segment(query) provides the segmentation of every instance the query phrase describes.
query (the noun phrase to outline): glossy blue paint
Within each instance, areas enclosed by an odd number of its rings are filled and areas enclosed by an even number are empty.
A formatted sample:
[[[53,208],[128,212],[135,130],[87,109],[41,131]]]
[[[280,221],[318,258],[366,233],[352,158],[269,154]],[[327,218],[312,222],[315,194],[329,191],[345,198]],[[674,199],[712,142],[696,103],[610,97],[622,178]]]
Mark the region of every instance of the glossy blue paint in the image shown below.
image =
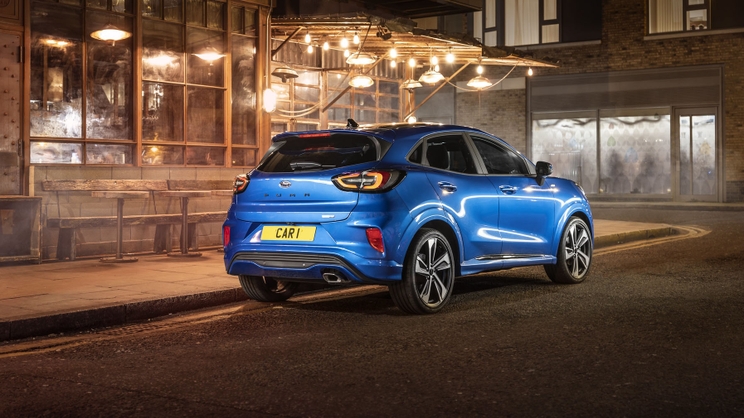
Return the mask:
[[[415,124],[379,126],[312,132],[305,138],[302,133],[284,133],[274,138],[272,147],[260,165],[249,173],[250,183],[244,192],[235,195],[225,225],[230,226],[230,239],[225,248],[225,266],[229,274],[264,276],[294,281],[320,281],[327,270],[339,271],[355,283],[388,283],[401,280],[405,259],[415,234],[423,228],[437,228],[446,236],[457,257],[457,274],[464,275],[525,265],[555,264],[563,229],[572,216],[583,217],[593,232],[591,209],[582,191],[570,180],[536,176],[534,165],[504,141],[476,129],[454,126]],[[264,226],[285,226],[316,227],[312,241],[267,241],[260,239]],[[385,251],[381,253],[371,246],[366,235],[366,228],[380,228]],[[380,189],[361,191],[348,189],[361,181],[368,187],[383,185]],[[377,177],[353,175],[376,170],[384,173]],[[388,184],[384,177],[390,172],[401,174]],[[275,163],[281,157],[294,165]],[[284,147],[292,148],[279,157]],[[338,177],[347,182],[338,186]]]

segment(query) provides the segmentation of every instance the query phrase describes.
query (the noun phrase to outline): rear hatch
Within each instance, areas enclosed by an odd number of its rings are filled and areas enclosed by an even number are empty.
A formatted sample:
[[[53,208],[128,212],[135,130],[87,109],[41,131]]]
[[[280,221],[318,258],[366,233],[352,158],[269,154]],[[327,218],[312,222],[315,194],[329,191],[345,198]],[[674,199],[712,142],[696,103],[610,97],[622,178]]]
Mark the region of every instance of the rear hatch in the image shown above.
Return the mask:
[[[357,204],[359,192],[343,191],[334,185],[332,178],[337,175],[369,167],[379,160],[390,144],[363,133],[349,132],[324,131],[304,134],[282,135],[275,138],[269,151],[256,169],[249,176],[250,181],[245,191],[236,195],[235,216],[241,220],[253,222],[321,223],[346,219]]]

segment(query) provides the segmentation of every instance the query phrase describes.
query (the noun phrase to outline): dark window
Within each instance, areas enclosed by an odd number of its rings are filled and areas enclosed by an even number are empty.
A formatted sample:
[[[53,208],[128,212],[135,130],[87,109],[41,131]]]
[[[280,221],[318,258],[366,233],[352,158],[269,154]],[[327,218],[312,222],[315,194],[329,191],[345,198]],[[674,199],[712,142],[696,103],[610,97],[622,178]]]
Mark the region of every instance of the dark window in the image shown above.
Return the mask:
[[[561,42],[577,42],[595,40],[600,40],[602,35],[602,2],[594,0],[562,0],[561,5]]]
[[[479,138],[474,138],[475,145],[483,160],[485,166],[489,174],[527,174],[527,170],[521,157],[512,151],[491,142],[485,139]]]
[[[279,143],[272,146],[273,150],[256,169],[267,172],[292,172],[329,169],[374,161],[378,158],[378,142],[368,136],[349,134],[334,134],[329,136],[313,137],[292,136],[285,138]]]
[[[473,174],[477,172],[472,157],[462,136],[460,135],[437,137],[428,139],[426,145],[426,165],[437,168],[450,171]]]

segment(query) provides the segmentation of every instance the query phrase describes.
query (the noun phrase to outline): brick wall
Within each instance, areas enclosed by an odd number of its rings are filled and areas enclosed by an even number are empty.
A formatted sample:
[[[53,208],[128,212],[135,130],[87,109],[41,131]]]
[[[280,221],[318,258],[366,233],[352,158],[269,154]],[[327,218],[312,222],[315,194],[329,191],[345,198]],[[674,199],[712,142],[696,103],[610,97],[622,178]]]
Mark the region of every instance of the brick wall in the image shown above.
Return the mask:
[[[456,123],[460,125],[471,126],[485,131],[505,140],[519,150],[524,153],[526,144],[525,119],[525,89],[516,89],[514,90],[502,90],[490,92],[466,92],[457,94],[456,109]]]
[[[603,34],[600,44],[535,49],[531,51],[536,59],[560,60],[560,69],[537,69],[537,75],[568,74],[678,67],[699,65],[720,64],[724,65],[723,96],[724,105],[719,115],[723,120],[725,200],[729,202],[744,201],[744,33],[733,33],[663,39],[644,40],[645,28],[645,0],[603,0]],[[524,130],[525,111],[524,92],[521,103],[517,103],[517,92],[482,92],[480,106],[487,104],[489,111],[494,114],[493,121],[486,118],[476,119],[471,115],[479,113],[477,95],[472,93],[457,95],[457,123],[468,124],[483,127],[497,135],[507,131],[509,136],[504,138],[523,150],[526,134]],[[486,76],[494,80],[494,69],[487,69]],[[502,110],[508,102],[512,111]],[[519,76],[523,74],[514,74],[509,77]]]

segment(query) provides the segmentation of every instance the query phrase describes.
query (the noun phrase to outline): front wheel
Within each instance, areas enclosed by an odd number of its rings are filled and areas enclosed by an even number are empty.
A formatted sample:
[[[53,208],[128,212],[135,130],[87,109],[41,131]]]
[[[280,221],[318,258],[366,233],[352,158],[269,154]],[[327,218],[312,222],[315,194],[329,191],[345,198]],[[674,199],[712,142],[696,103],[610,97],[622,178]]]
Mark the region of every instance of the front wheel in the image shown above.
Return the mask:
[[[299,285],[298,283],[286,282],[263,276],[255,276],[239,275],[239,281],[244,291],[251,299],[262,302],[279,302],[284,301],[291,297],[295,292]]]
[[[591,263],[593,247],[591,237],[591,232],[585,221],[577,217],[571,217],[563,232],[558,250],[556,265],[545,265],[544,268],[549,278],[555,283],[568,284],[575,284],[584,281],[589,269]]]
[[[414,314],[426,314],[438,312],[447,304],[451,296],[455,275],[455,268],[452,249],[446,237],[436,230],[432,229],[421,229],[414,239],[405,260],[402,281],[389,286],[391,296],[395,304],[403,311]]]

